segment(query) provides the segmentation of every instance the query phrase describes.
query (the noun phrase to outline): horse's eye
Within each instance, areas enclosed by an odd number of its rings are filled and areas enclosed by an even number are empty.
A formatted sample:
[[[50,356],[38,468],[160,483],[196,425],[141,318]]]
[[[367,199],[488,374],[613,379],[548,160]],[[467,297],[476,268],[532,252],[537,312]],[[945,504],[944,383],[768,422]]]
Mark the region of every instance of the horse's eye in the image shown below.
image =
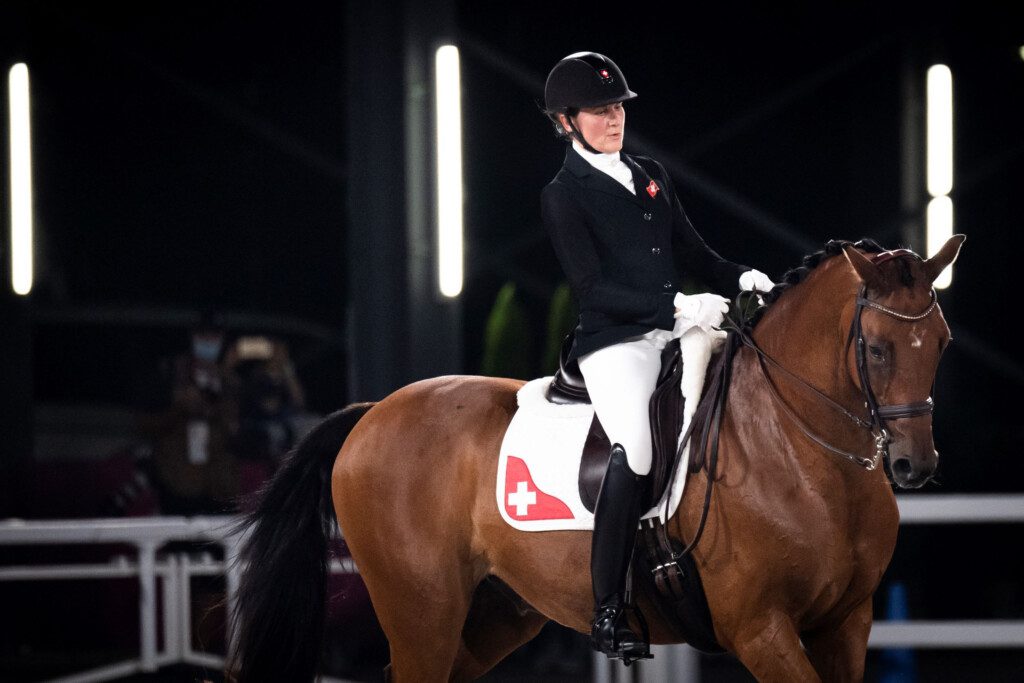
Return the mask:
[[[883,360],[884,356],[884,352],[880,347],[872,345],[868,347],[869,352],[874,359],[879,361]]]

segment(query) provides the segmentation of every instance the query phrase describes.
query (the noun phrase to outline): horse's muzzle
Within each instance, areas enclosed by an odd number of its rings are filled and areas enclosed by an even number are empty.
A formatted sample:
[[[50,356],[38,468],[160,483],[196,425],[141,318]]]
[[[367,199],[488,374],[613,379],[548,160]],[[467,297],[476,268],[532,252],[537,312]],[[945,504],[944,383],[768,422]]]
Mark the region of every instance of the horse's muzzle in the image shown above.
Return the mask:
[[[899,456],[893,459],[890,466],[893,481],[901,488],[910,489],[920,488],[931,479],[935,472],[938,461],[938,453],[932,449],[930,456],[916,458],[909,456]]]

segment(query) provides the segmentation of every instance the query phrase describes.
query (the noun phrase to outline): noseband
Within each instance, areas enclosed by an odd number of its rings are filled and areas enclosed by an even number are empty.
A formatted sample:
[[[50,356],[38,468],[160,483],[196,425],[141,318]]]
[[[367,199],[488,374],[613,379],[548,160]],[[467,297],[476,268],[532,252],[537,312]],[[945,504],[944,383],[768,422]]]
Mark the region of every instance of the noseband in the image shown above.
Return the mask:
[[[887,307],[866,297],[866,286],[861,286],[856,299],[856,307],[845,347],[848,351],[850,343],[856,343],[856,364],[862,392],[869,414],[867,419],[857,416],[839,403],[781,365],[761,349],[745,330],[738,326],[732,327],[742,343],[756,352],[762,373],[774,398],[805,435],[819,445],[832,452],[848,459],[869,470],[875,470],[883,458],[889,460],[889,444],[893,441],[887,426],[887,420],[917,417],[932,414],[934,405],[930,396],[924,401],[903,404],[879,405],[868,374],[861,317],[866,308],[873,309],[898,320],[911,322],[924,319],[934,311],[937,305],[936,293],[933,287],[930,292],[931,302],[924,311],[916,314],[906,314]],[[875,451],[873,457],[866,458],[833,446],[813,433],[804,422],[788,405],[778,392],[768,374],[765,362],[770,364],[808,389],[824,402],[843,414],[856,425],[869,431],[874,439]],[[874,262],[878,263],[901,255],[903,249],[878,255]]]
[[[910,322],[921,320],[930,315],[937,305],[936,293],[933,287],[930,291],[931,304],[922,312],[915,315],[901,313],[866,298],[866,287],[862,286],[856,300],[856,308],[847,342],[847,349],[853,340],[856,344],[857,367],[862,391],[866,400],[866,406],[869,410],[871,423],[869,427],[875,439],[876,456],[868,462],[860,461],[868,470],[874,470],[883,457],[889,459],[888,446],[892,439],[886,425],[886,420],[918,417],[933,414],[934,405],[931,396],[923,401],[911,403],[880,406],[871,385],[867,369],[865,352],[866,344],[862,329],[861,317],[865,308],[872,308],[898,320]]]

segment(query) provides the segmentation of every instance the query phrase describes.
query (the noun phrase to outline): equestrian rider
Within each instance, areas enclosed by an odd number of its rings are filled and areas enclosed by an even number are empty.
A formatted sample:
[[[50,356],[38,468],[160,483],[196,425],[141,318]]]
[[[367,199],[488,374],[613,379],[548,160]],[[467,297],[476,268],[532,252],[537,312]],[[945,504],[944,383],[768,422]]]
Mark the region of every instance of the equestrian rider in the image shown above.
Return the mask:
[[[623,103],[636,97],[613,60],[595,52],[579,52],[563,58],[549,73],[545,87],[545,109],[559,136],[569,142],[563,167],[541,193],[543,220],[581,311],[568,361],[577,359],[596,413],[613,446],[595,510],[591,565],[595,610],[591,637],[593,647],[613,657],[633,659],[649,656],[649,645],[632,631],[623,615],[626,579],[652,457],[652,441],[647,407],[660,369],[661,350],[674,338],[681,338],[684,364],[684,394],[695,407],[713,339],[728,307],[727,299],[712,293],[686,295],[678,292],[682,273],[693,274],[730,298],[741,289],[767,291],[774,285],[765,274],[722,258],[706,245],[688,220],[665,168],[652,158],[622,154],[625,117]],[[686,396],[686,374],[697,378],[696,397]],[[703,348],[705,353],[687,353],[688,348]]]

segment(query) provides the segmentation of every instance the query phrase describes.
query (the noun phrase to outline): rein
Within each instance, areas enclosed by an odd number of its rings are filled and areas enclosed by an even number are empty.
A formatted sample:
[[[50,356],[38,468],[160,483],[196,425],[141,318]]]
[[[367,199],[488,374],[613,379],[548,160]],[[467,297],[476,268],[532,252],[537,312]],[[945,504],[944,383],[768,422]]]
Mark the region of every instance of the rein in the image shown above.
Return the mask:
[[[722,328],[730,331],[723,351],[726,355],[721,370],[715,377],[709,391],[714,397],[714,406],[705,419],[701,448],[706,449],[710,435],[711,446],[707,467],[707,481],[700,521],[694,538],[682,551],[670,553],[670,561],[655,568],[655,572],[674,564],[693,551],[702,536],[706,524],[717,465],[719,431],[731,377],[731,368],[736,349],[742,344],[756,352],[762,375],[775,401],[809,439],[831,452],[847,459],[869,471],[875,470],[880,462],[889,458],[888,447],[892,440],[885,420],[919,417],[933,413],[934,405],[931,397],[919,402],[880,406],[870,383],[865,352],[866,342],[864,338],[861,317],[867,307],[902,321],[916,321],[928,317],[938,305],[934,287],[930,291],[930,304],[922,313],[906,314],[887,307],[866,297],[866,286],[862,285],[855,300],[856,307],[845,347],[848,353],[850,343],[856,342],[856,359],[860,388],[869,412],[867,420],[859,417],[832,398],[783,366],[760,348],[749,334],[751,311],[740,304],[741,293],[737,297],[736,306],[742,313],[740,323],[726,314]],[[868,430],[874,439],[875,452],[873,457],[863,457],[832,445],[814,433],[782,398],[767,372],[766,362],[802,386],[808,389],[823,402],[842,414],[858,427]],[[676,454],[677,462],[683,447],[693,434],[694,420],[684,435]],[[669,547],[666,528],[661,525],[664,547]],[[758,299],[755,293],[747,301]]]
[[[665,569],[669,564],[679,569],[676,561],[691,553],[700,541],[705,527],[710,504],[717,463],[720,427],[731,378],[731,370],[737,347],[735,334],[729,333],[723,351],[724,356],[720,370],[714,377],[708,391],[713,396],[714,406],[705,416],[704,425],[701,431],[702,437],[701,450],[707,449],[709,437],[712,443],[707,467],[708,473],[704,500],[698,529],[693,539],[683,550],[678,552],[672,551],[665,525],[659,525],[663,547],[668,549],[669,562],[653,568],[653,573]],[[691,438],[697,420],[693,418],[676,451],[674,467],[678,467],[683,449]],[[665,497],[665,516],[667,521],[668,506],[672,496],[672,487],[675,477],[671,477]]]
[[[930,291],[930,304],[923,312],[915,314],[905,314],[866,298],[866,287],[862,286],[856,299],[856,308],[847,339],[846,350],[851,343],[856,343],[856,362],[860,386],[869,414],[867,419],[860,418],[833,399],[781,365],[759,347],[746,330],[729,318],[730,328],[745,346],[749,347],[757,354],[760,368],[773,397],[805,435],[820,446],[857,464],[870,471],[875,470],[881,461],[889,457],[888,447],[892,439],[885,420],[919,417],[933,413],[934,405],[931,397],[919,402],[880,406],[870,383],[865,352],[866,342],[863,335],[862,316],[864,309],[871,308],[901,321],[917,321],[929,316],[937,306],[935,290]],[[825,403],[844,415],[857,426],[868,430],[874,439],[875,452],[873,457],[866,458],[834,446],[812,432],[806,424],[782,398],[768,374],[765,365],[766,361],[802,386],[807,388]]]

